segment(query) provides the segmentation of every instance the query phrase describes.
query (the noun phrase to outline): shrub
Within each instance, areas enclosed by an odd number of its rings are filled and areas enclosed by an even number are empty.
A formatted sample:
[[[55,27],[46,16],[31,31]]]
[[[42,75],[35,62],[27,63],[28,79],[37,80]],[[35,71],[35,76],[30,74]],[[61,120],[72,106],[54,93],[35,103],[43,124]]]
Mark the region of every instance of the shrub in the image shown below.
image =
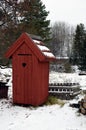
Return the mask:
[[[72,71],[71,64],[68,62],[64,64],[64,68],[66,73],[71,73]]]

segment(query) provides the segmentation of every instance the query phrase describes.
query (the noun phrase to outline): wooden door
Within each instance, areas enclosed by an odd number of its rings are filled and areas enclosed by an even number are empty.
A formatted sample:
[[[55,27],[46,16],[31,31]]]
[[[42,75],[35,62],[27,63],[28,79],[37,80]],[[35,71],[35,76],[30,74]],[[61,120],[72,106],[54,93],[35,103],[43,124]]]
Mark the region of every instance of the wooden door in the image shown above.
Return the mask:
[[[30,102],[31,102],[32,90],[31,91],[32,83],[32,55],[30,54],[18,54],[16,60],[14,61],[18,63],[15,63],[14,74],[13,73],[14,78],[13,76],[14,81],[13,83],[14,85],[13,84],[14,91],[13,89],[14,93],[13,91],[14,96],[13,96],[15,101],[13,102],[27,104]]]

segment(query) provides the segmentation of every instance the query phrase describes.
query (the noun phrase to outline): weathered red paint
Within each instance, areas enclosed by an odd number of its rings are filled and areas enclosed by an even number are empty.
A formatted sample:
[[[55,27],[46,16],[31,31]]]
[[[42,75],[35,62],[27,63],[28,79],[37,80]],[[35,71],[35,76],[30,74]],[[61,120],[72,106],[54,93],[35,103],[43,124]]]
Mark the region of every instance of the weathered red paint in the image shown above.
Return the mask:
[[[25,33],[23,33],[18,39],[11,47],[7,52],[5,55],[8,58],[12,57],[13,75],[13,103],[22,104],[28,104],[35,105],[33,106],[39,105],[45,102],[48,96],[48,91],[49,73],[49,61],[51,61],[51,60],[56,58],[52,57],[51,58],[44,55],[43,54],[34,43],[32,39]]]

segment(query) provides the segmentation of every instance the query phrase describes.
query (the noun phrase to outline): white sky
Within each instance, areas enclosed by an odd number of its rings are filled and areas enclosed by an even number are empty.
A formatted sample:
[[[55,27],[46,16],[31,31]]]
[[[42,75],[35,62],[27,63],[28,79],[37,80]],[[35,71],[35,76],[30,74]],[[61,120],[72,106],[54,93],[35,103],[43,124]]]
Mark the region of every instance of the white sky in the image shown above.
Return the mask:
[[[52,23],[60,21],[63,21],[68,23],[74,25],[81,23],[83,23],[86,27],[86,0],[42,0],[43,4],[46,6],[46,10],[50,12],[48,16],[48,19],[51,20],[51,24]]]

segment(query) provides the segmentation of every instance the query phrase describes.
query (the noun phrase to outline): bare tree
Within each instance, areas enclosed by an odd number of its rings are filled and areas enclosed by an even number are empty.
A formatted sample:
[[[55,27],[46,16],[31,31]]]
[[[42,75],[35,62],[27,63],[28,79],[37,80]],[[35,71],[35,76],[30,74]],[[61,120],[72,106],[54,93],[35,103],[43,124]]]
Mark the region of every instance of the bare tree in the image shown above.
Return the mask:
[[[18,0],[1,0],[0,3],[0,11],[1,11],[3,16],[1,20],[0,18],[0,20],[2,24],[0,24],[6,27],[4,28],[8,27],[8,28],[16,26],[18,22],[18,14],[19,16],[18,11],[18,7],[17,9],[18,5]]]
[[[55,22],[52,27],[51,31],[52,39],[52,43],[51,43],[53,47],[52,49],[55,55],[58,56],[62,57],[63,56],[69,56],[70,54],[72,44],[73,40],[72,36],[73,37],[74,30],[73,27],[68,24],[64,22]]]

